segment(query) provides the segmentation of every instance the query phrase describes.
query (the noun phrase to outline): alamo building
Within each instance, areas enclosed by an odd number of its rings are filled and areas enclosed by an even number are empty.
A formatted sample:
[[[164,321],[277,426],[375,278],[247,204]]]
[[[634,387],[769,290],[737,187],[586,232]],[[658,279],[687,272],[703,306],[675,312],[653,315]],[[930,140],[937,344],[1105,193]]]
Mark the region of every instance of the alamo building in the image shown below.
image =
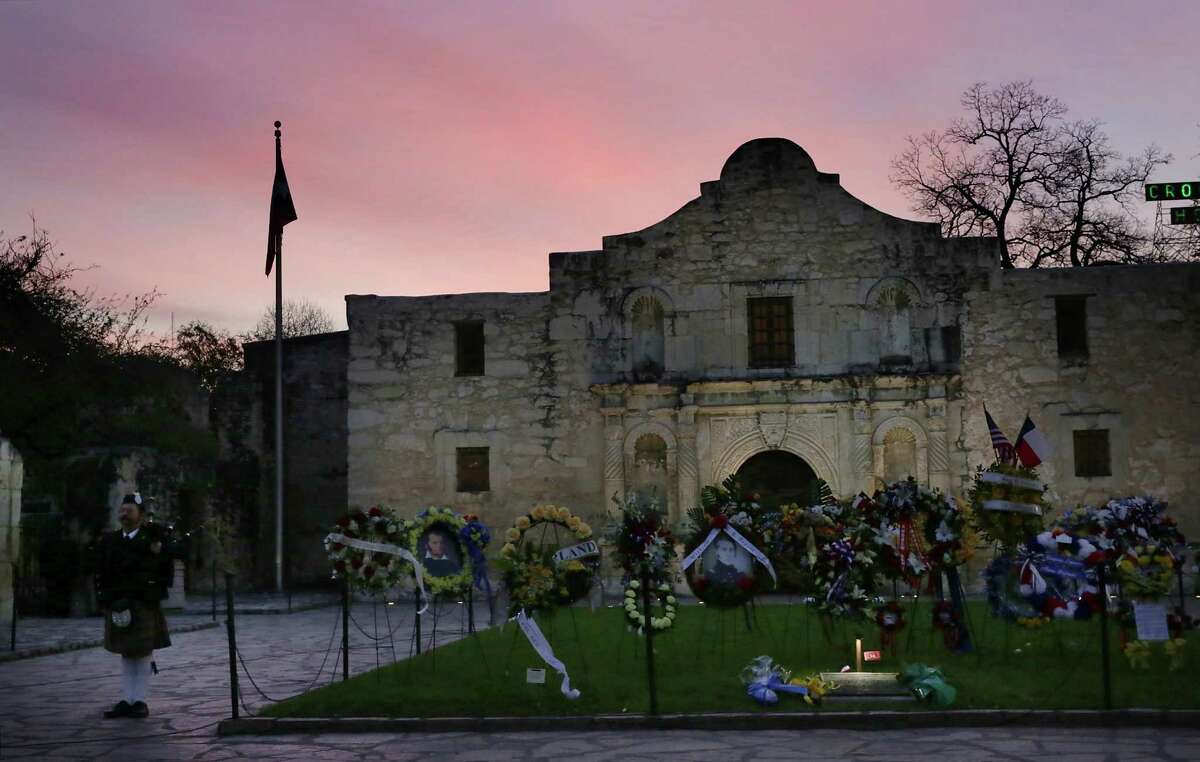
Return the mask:
[[[1200,508],[1184,500],[1200,475],[1200,374],[1194,354],[1200,343],[1200,264],[1176,264],[1043,270],[1001,270],[995,238],[943,238],[937,225],[890,217],[851,195],[792,141],[773,138],[748,141],[683,208],[643,230],[604,237],[600,250],[550,254],[548,292],[346,297],[348,333],[327,334],[336,345],[308,373],[344,372],[344,441],[320,443],[308,456],[345,452],[344,494],[314,526],[314,537],[341,510],[383,502],[409,514],[435,503],[478,514],[495,530],[536,503],[564,504],[601,526],[615,494],[655,495],[677,521],[698,499],[700,488],[738,473],[746,485],[783,499],[805,501],[817,476],[843,497],[909,476],[959,497],[970,487],[976,466],[992,462],[983,404],[1013,440],[1027,412],[1054,446],[1054,456],[1039,468],[1061,507],[1148,492],[1169,500],[1186,533],[1200,536]],[[301,468],[290,467],[288,492],[300,491]]]

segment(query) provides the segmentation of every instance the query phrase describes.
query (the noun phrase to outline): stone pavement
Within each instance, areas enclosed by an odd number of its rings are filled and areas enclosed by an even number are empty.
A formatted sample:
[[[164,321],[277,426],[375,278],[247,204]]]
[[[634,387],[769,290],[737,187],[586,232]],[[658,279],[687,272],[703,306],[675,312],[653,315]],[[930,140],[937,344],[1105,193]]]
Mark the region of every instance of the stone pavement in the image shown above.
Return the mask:
[[[1200,729],[1051,729],[1023,727],[862,732],[837,730],[733,732],[693,731],[626,731],[535,733],[345,734],[218,738],[215,723],[229,716],[228,655],[224,627],[176,635],[173,647],[155,654],[161,673],[150,680],[150,719],[103,721],[99,713],[118,698],[119,659],[101,649],[88,649],[0,664],[0,758],[163,760],[253,758],[337,760],[370,759],[506,760],[513,759],[634,760],[670,757],[681,760],[790,759],[800,757],[866,759],[1023,760],[1053,756],[1056,762],[1079,760],[1200,759]],[[240,617],[237,621],[239,649],[259,688],[275,698],[304,690],[319,672],[322,683],[336,675],[339,609],[323,608],[289,615]],[[396,657],[407,656],[412,617],[411,605],[375,608],[359,604],[351,630],[351,668],[356,674],[392,660],[391,643],[378,654],[368,634],[395,629]],[[447,642],[459,637],[458,605],[444,604],[438,642]],[[244,699],[251,710],[267,703],[242,676]]]

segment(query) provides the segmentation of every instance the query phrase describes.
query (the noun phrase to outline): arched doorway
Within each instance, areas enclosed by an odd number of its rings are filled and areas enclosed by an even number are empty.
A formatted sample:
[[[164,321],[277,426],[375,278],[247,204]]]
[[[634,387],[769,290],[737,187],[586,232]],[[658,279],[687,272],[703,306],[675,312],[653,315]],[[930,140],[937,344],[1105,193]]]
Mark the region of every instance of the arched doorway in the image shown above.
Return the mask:
[[[772,450],[758,453],[744,462],[736,474],[743,490],[759,495],[759,503],[772,508],[783,504],[792,503],[811,505],[819,502],[819,480],[812,468],[801,458],[785,450]]]

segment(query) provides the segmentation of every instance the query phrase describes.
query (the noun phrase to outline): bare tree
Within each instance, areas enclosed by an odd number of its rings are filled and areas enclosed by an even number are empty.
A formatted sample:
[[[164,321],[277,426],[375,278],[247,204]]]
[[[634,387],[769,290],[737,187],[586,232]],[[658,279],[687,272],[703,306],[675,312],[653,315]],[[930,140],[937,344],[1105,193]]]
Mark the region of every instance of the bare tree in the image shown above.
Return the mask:
[[[316,304],[306,300],[296,301],[287,300],[283,302],[282,324],[283,337],[288,338],[329,332],[334,330],[333,318]],[[275,306],[270,304],[266,309],[251,332],[245,335],[246,341],[257,341],[275,339]]]
[[[1136,194],[1149,175],[1171,159],[1153,145],[1126,159],[1114,150],[1097,121],[1065,123],[1066,107],[1061,101],[1037,92],[1030,81],[1018,81],[992,89],[979,82],[964,92],[961,103],[969,115],[955,120],[946,130],[908,138],[908,148],[892,161],[892,181],[913,200],[914,210],[937,219],[946,236],[989,235],[999,238],[1002,267],[1093,264],[1142,261],[1148,258],[1148,237],[1135,211]]]

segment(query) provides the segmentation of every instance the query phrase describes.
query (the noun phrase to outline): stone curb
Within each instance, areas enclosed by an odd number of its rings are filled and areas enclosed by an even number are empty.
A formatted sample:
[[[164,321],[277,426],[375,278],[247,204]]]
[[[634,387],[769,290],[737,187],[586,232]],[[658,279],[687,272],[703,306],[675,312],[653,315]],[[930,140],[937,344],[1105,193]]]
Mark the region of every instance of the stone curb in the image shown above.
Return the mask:
[[[644,715],[613,715],[562,717],[337,718],[270,718],[260,717],[222,720],[217,727],[219,736],[348,733],[526,732],[640,730],[805,730],[828,729],[880,730],[1016,726],[1027,727],[1200,727],[1200,710],[1129,709],[1125,710],[998,710],[896,711],[701,714],[648,716]]]
[[[91,640],[12,651],[0,652],[0,663],[63,653],[73,651],[99,647],[103,646],[103,638]],[[203,622],[205,623],[188,624],[171,626],[167,629],[170,634],[180,634],[218,627],[219,622]]]

